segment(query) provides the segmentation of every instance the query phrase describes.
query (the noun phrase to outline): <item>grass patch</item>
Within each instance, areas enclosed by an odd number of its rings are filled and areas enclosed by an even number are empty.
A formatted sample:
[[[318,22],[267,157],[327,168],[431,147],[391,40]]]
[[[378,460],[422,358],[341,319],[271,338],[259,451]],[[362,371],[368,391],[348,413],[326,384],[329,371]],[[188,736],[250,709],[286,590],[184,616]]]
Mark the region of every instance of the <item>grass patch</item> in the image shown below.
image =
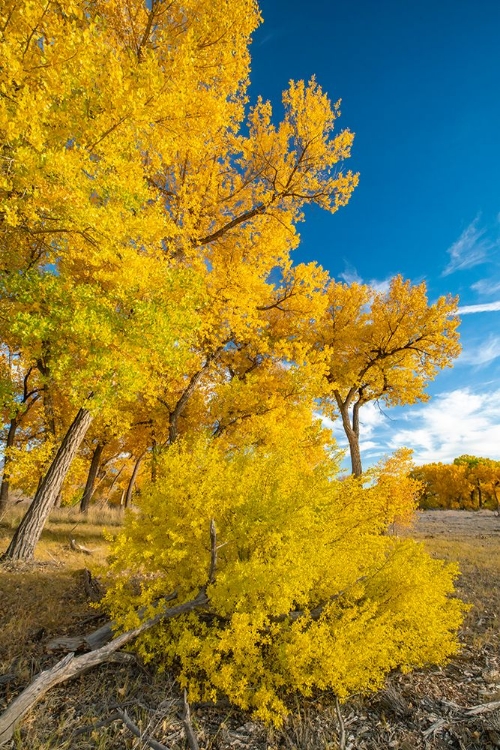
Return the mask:
[[[83,568],[93,569],[105,564],[109,546],[103,535],[104,523],[112,530],[122,523],[119,511],[106,511],[92,508],[86,517],[70,509],[62,508],[52,512],[36,548],[36,563],[28,564],[19,563],[3,565],[0,569],[0,620],[3,624],[0,630],[0,674],[16,673],[16,681],[26,683],[47,661],[43,645],[51,638],[79,628],[81,620],[96,613],[89,605],[83,585]],[[8,510],[0,523],[0,551],[6,549],[14,531],[26,510],[26,506],[16,505]],[[70,548],[70,538],[92,550],[92,556],[77,552]]]

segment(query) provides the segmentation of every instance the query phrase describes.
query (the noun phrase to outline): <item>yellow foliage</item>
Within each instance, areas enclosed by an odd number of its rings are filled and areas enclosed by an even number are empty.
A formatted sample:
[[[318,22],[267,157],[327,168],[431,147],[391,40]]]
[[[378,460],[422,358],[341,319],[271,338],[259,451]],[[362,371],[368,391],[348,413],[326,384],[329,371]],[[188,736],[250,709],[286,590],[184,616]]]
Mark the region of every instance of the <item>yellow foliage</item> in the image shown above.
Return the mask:
[[[464,455],[455,459],[452,464],[435,463],[427,464],[417,467],[412,471],[412,476],[419,480],[422,486],[420,505],[425,508],[467,509],[471,510],[485,508],[498,511],[500,498],[500,462],[486,458]]]
[[[160,460],[158,481],[142,492],[138,512],[130,513],[114,544],[106,604],[121,630],[138,625],[140,607],[144,617],[153,613],[158,599],[176,590],[180,602],[191,598],[207,581],[210,557],[209,524],[214,519],[218,535],[218,562],[214,582],[208,586],[208,607],[157,626],[140,639],[139,649],[145,660],[153,660],[163,668],[178,665],[180,684],[188,688],[191,699],[213,700],[221,694],[266,722],[280,723],[287,710],[287,697],[294,693],[309,695],[313,689],[333,689],[340,698],[379,687],[388,671],[442,662],[457,650],[456,631],[461,621],[463,604],[451,596],[456,569],[428,556],[419,544],[386,534],[389,524],[414,507],[416,483],[404,479],[408,468],[405,456],[398,473],[396,459],[377,469],[367,487],[356,478],[335,479],[337,467],[327,452],[306,451],[307,433],[301,439],[284,425],[277,443],[227,451],[221,440],[178,441]]]

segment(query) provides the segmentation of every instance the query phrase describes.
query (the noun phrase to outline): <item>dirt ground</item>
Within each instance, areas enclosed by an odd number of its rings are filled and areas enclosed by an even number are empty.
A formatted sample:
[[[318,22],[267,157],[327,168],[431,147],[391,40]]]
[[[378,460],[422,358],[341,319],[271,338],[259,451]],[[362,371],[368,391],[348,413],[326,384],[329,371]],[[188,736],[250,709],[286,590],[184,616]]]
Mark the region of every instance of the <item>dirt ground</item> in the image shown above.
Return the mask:
[[[472,511],[449,510],[445,511],[427,511],[417,513],[416,522],[409,534],[416,538],[430,538],[434,536],[443,536],[449,539],[477,538],[494,537],[500,534],[500,516],[491,511]]]
[[[434,556],[459,562],[461,570],[457,594],[473,605],[461,631],[462,652],[445,667],[414,671],[411,675],[391,674],[383,691],[369,698],[355,697],[342,707],[339,715],[332,696],[325,694],[298,703],[282,731],[270,732],[230,706],[192,706],[192,722],[201,750],[328,750],[381,750],[389,747],[398,750],[493,750],[500,747],[500,518],[491,512],[429,511],[419,513],[413,529],[394,529],[395,533],[420,539]],[[164,748],[176,750],[187,747],[182,716],[182,700],[172,679],[158,677],[135,662],[125,665],[103,665],[92,672],[54,690],[27,716],[17,737],[5,747],[15,750],[143,750],[152,738]],[[100,624],[87,601],[79,572],[61,578],[61,593],[69,616],[62,631],[51,624],[27,635],[23,653],[3,661],[5,674],[0,676],[0,711],[29,681],[31,675],[54,664],[58,657],[47,653],[44,645],[51,636],[89,631]],[[116,713],[125,710],[143,734],[136,739]],[[18,594],[22,601],[22,585],[35,586],[30,577],[19,578]]]

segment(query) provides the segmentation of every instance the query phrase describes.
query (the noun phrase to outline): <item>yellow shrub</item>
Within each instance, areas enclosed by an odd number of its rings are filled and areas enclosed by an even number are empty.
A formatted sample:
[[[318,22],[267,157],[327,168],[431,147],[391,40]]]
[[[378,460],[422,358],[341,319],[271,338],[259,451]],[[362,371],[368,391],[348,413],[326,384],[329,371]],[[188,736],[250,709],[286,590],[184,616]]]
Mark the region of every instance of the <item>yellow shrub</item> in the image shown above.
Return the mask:
[[[139,622],[138,610],[151,615],[159,598],[177,590],[179,603],[194,596],[207,580],[210,558],[209,524],[214,518],[220,546],[215,581],[208,586],[209,606],[160,625],[143,635],[138,645],[143,658],[157,662],[161,669],[176,666],[181,684],[187,687],[191,699],[211,700],[223,693],[240,708],[252,710],[263,721],[279,724],[286,713],[286,698],[292,693],[310,694],[313,689],[332,689],[341,698],[379,688],[389,670],[399,667],[405,670],[429,663],[441,663],[457,650],[456,632],[465,606],[451,595],[456,568],[429,557],[420,544],[385,534],[392,521],[413,507],[415,484],[403,478],[409,468],[403,459],[399,476],[392,459],[365,488],[360,480],[335,478],[337,469],[325,451],[323,460],[311,465],[303,443],[284,431],[281,443],[271,449],[262,447],[225,453],[221,442],[204,440],[174,445],[164,456],[157,483],[142,493],[138,513],[130,513],[114,545],[110,587],[105,601],[121,629],[131,628]]]

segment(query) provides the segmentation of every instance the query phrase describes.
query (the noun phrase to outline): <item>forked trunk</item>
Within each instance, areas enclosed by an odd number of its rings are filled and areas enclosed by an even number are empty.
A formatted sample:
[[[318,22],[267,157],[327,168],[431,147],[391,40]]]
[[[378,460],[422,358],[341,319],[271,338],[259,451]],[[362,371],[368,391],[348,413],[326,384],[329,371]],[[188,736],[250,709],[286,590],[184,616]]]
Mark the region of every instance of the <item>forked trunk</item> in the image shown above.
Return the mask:
[[[354,429],[349,417],[349,412],[348,407],[337,400],[341,416],[344,429],[349,444],[352,472],[352,476],[359,477],[362,475],[362,467],[359,443],[359,430],[358,409],[355,413],[356,420],[355,425],[358,429]]]
[[[80,512],[85,513],[87,512],[93,495],[95,482],[97,475],[104,446],[102,443],[98,443],[93,453],[90,467],[80,505]]]
[[[5,554],[2,559],[29,561],[33,559],[35,547],[40,537],[47,519],[59,493],[72,461],[93,419],[92,414],[86,409],[81,408],[79,411],[64,438],[59,449],[32,502],[16,531]]]

